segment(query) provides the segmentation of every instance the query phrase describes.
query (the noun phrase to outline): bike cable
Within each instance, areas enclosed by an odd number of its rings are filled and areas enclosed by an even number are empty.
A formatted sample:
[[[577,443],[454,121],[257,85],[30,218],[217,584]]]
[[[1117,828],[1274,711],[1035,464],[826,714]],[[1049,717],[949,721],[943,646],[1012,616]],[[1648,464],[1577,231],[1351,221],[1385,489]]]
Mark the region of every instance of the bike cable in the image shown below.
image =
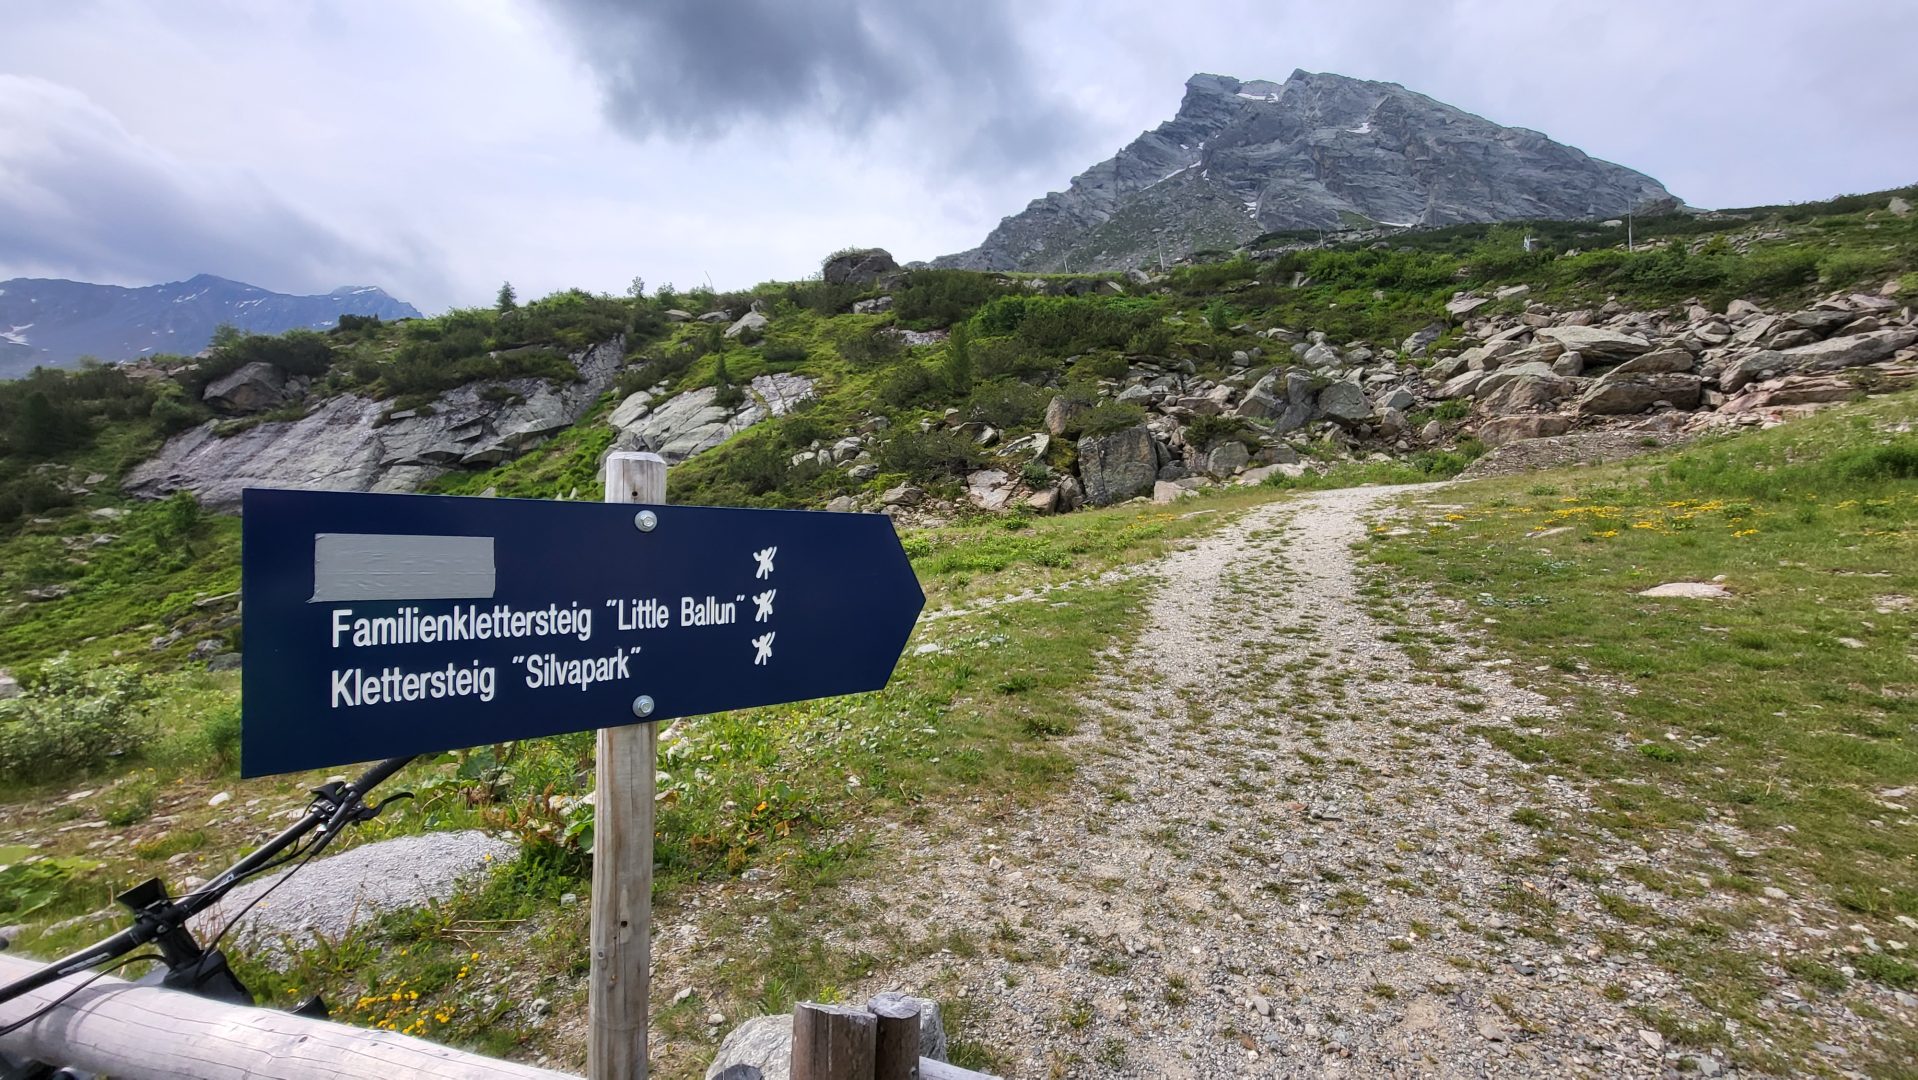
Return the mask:
[[[222,926],[205,947],[206,951],[212,951],[229,931],[256,905],[290,879],[325,848],[338,833],[325,833],[306,845],[304,852],[296,851],[273,863],[261,868],[262,872],[269,868],[297,858],[297,862],[269,886],[254,897]]]
[[[4,1037],[39,1020],[72,997],[106,975],[134,962],[143,961],[164,961],[163,957],[157,953],[132,955],[100,969],[44,1006],[19,1020],[0,1028],[0,1037]]]

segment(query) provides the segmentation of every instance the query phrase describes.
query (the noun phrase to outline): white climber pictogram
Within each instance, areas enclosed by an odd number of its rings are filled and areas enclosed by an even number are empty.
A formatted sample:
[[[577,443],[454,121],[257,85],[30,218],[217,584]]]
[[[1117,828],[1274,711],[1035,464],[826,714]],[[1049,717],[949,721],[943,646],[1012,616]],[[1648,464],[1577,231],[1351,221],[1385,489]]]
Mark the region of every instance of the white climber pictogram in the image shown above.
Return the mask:
[[[766,548],[754,553],[753,557],[757,560],[756,579],[765,579],[774,572],[773,559],[777,551],[777,546]]]
[[[754,595],[753,600],[757,606],[755,617],[755,622],[765,622],[773,615],[772,605],[777,589],[771,589]]]
[[[777,631],[770,631],[760,637],[752,639],[752,644],[756,650],[754,661],[755,665],[765,665],[772,654],[772,644]]]

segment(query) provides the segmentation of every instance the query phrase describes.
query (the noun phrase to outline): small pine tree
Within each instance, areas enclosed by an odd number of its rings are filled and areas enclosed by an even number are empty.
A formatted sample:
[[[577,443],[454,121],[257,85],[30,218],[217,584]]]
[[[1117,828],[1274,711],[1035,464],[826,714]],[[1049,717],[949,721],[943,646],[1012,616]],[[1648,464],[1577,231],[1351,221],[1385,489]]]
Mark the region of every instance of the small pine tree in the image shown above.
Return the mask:
[[[645,282],[643,277],[635,275],[628,286],[628,296],[635,300],[643,299],[645,294]]]
[[[714,403],[723,408],[733,409],[745,401],[745,391],[732,383],[723,351],[717,356],[712,385],[715,387]]]
[[[960,321],[952,326],[947,345],[947,351],[944,367],[945,380],[951,393],[956,396],[963,396],[970,393],[973,385],[973,368],[970,353],[970,335],[966,324]]]
[[[496,302],[496,309],[502,314],[517,309],[516,295],[513,286],[508,281],[503,283],[499,291]]]

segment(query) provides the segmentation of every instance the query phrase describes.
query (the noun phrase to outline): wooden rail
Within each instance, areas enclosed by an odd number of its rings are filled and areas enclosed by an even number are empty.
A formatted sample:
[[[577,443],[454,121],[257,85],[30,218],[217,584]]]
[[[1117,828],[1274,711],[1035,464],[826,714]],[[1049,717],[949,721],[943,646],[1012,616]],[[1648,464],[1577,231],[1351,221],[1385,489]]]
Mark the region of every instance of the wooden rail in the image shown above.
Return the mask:
[[[225,1004],[161,988],[136,986],[111,976],[100,978],[37,1021],[0,1040],[0,1047],[10,1054],[130,1080],[292,1080],[577,1080],[568,1074],[491,1059],[390,1032],[357,1028],[266,1009]],[[0,1029],[46,1006],[84,978],[76,975],[0,1006]],[[0,953],[0,984],[29,974],[41,965]]]

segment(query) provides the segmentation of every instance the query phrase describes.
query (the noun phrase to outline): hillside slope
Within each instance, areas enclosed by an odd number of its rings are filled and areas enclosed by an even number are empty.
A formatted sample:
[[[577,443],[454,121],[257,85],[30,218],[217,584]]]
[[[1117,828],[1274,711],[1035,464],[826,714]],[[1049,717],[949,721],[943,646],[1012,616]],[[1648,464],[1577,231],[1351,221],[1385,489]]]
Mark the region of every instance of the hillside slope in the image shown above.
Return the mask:
[[[39,365],[66,366],[87,355],[106,361],[131,360],[160,353],[194,354],[207,346],[217,328],[225,324],[250,333],[275,334],[297,328],[323,329],[334,325],[342,314],[394,320],[420,317],[416,309],[373,286],[347,286],[319,296],[288,295],[202,273],[186,281],[131,288],[54,279],[15,278],[0,283],[0,378],[17,377]]]
[[[937,267],[995,270],[1056,271],[1155,266],[1198,249],[1231,249],[1268,230],[1340,228],[1368,224],[1432,226],[1520,219],[1600,219],[1677,205],[1658,181],[1521,128],[1504,127],[1393,84],[1296,71],[1283,83],[1200,74],[1191,78],[1176,116],[1074,178],[1066,192],[1052,192],[1001,222],[978,248],[934,260]]]

